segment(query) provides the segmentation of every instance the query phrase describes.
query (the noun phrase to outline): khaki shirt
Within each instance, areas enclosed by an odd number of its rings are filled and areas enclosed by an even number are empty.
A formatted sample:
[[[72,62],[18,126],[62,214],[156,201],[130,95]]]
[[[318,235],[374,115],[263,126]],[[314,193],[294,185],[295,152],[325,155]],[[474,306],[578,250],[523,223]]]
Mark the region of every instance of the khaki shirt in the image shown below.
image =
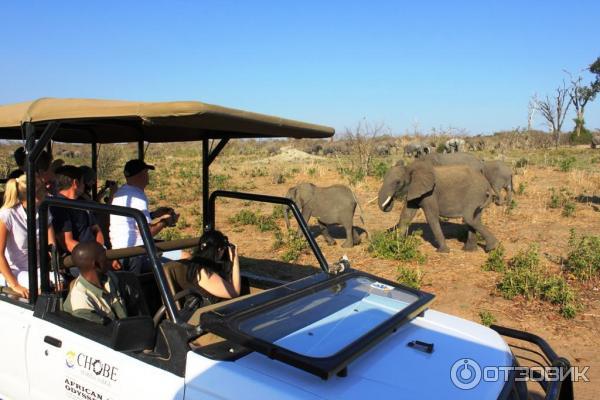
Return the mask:
[[[126,310],[124,303],[118,292],[117,288],[113,280],[107,275],[103,283],[103,289],[97,287],[80,275],[76,280],[63,306],[64,311],[81,318],[97,323],[103,323],[107,320],[113,320],[127,317]]]

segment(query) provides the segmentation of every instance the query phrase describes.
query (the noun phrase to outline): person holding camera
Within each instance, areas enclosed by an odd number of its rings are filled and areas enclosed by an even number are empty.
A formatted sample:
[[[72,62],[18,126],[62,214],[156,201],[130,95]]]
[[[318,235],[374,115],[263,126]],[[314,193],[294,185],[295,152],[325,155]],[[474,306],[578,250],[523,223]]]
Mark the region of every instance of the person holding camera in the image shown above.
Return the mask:
[[[120,187],[115,194],[111,204],[114,205],[134,208],[140,210],[145,216],[149,225],[151,235],[155,236],[165,228],[175,226],[179,217],[172,208],[162,207],[152,212],[148,209],[149,201],[144,191],[149,183],[149,170],[155,170],[154,166],[150,165],[139,159],[127,161],[124,168],[124,174],[127,183]],[[110,241],[113,249],[124,248],[143,245],[143,241],[135,220],[132,218],[110,214]],[[125,259],[122,263],[125,270],[137,273],[150,271],[151,265],[148,256],[138,256]]]
[[[240,296],[242,290],[240,273],[239,258],[236,246],[228,241],[228,237],[218,230],[209,230],[202,235],[197,248],[195,248],[191,259],[165,265],[165,273],[170,277],[169,281],[175,286],[171,288],[174,293],[191,288],[197,289],[202,293],[204,305],[217,303],[223,300],[230,299]]]

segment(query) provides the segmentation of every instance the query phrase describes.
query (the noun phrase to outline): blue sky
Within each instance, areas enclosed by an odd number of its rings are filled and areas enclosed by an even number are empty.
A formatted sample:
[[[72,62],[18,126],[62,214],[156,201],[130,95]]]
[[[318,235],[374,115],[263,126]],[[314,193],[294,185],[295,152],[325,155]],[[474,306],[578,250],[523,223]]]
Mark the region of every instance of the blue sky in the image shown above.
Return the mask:
[[[333,126],[339,132],[363,119],[387,124],[394,133],[454,127],[476,134],[527,126],[527,104],[532,94],[550,95],[566,76],[563,70],[578,72],[600,56],[600,1],[360,1],[110,1],[5,1],[0,4],[0,104],[45,97],[85,97],[138,100],[196,100]],[[600,129],[600,98],[587,107],[587,127]],[[534,126],[545,129],[539,117]],[[570,116],[564,128],[573,127]]]

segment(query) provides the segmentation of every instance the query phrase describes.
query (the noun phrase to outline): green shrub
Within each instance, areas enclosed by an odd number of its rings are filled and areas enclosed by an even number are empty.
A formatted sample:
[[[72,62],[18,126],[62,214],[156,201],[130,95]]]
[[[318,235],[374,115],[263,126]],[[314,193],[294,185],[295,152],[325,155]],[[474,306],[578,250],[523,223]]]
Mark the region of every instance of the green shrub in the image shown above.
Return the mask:
[[[273,231],[278,229],[277,225],[273,216],[265,216],[247,209],[242,209],[236,214],[229,218],[229,222],[238,225],[252,225],[257,226],[260,232]]]
[[[353,186],[360,182],[364,180],[366,174],[362,168],[358,168],[356,169],[352,168],[338,167],[338,172],[342,177],[346,177],[351,185]]]
[[[561,158],[558,163],[559,169],[560,171],[565,172],[572,170],[577,159],[573,156],[568,156],[570,157]]]
[[[572,194],[565,188],[561,187],[558,191],[554,188],[550,189],[551,193],[550,200],[547,207],[555,209],[563,207],[571,201]]]
[[[566,258],[566,269],[575,275],[578,279],[587,281],[598,275],[600,271],[600,236],[584,235],[578,237],[572,228],[568,244],[569,246],[569,252]]]
[[[523,168],[529,165],[529,161],[525,158],[522,158],[516,161],[518,162],[515,163],[515,167],[519,168]]]
[[[376,257],[404,261],[416,261],[422,264],[426,259],[425,255],[420,252],[419,247],[421,243],[422,231],[416,231],[411,234],[405,236],[396,230],[391,232],[384,231],[374,233],[370,241],[368,248],[369,253]]]
[[[563,276],[559,275],[548,275],[540,265],[540,259],[537,245],[533,244],[527,249],[519,253],[509,260],[507,269],[505,270],[501,280],[497,285],[502,296],[508,299],[512,299],[519,295],[529,299],[537,299],[559,305],[561,314],[566,318],[571,318],[575,316],[577,310],[576,297],[575,293]]]
[[[158,236],[158,238],[167,241],[181,239],[183,236],[181,232],[178,228],[174,227],[170,227],[162,230]]]
[[[496,322],[496,318],[495,317],[491,312],[484,310],[483,310],[479,312],[479,316],[481,321],[481,324],[485,326],[490,326]]]
[[[507,214],[512,214],[512,212],[516,209],[518,204],[517,203],[514,199],[511,199],[510,203],[507,206],[505,212]]]
[[[500,243],[500,245],[490,252],[486,261],[481,268],[485,271],[490,271],[503,272],[506,268],[506,263],[504,259],[505,251],[504,247]]]
[[[284,218],[284,211],[287,207],[288,206],[279,205],[275,205],[273,208],[271,216],[275,219],[280,219]]]
[[[563,209],[562,214],[564,217],[570,217],[574,216],[576,207],[575,203],[569,200],[563,205]]]
[[[373,176],[377,177],[379,179],[383,179],[383,178],[390,168],[389,164],[382,161],[380,161],[375,164],[373,168]]]
[[[310,177],[314,177],[316,175],[317,169],[313,167],[312,167],[308,169],[308,174]]]
[[[209,180],[209,184],[211,188],[211,190],[219,190],[224,189],[226,185],[232,177],[228,175],[218,174],[211,174]]]
[[[398,274],[397,281],[402,284],[415,289],[419,289],[422,286],[424,274],[421,269],[417,267],[415,268],[400,266],[398,269]]]
[[[307,241],[302,235],[295,231],[288,231],[287,237],[280,236],[281,243],[280,247],[284,246],[287,248],[285,252],[282,256],[282,260],[286,262],[293,262],[297,260],[300,256],[308,247]]]
[[[583,144],[589,145],[592,141],[592,134],[589,130],[584,127],[580,130],[580,134],[578,137],[575,128],[573,131],[569,136],[569,142],[574,145]]]
[[[517,194],[519,195],[523,195],[525,192],[526,187],[526,183],[524,182],[520,182],[519,186],[517,190]]]

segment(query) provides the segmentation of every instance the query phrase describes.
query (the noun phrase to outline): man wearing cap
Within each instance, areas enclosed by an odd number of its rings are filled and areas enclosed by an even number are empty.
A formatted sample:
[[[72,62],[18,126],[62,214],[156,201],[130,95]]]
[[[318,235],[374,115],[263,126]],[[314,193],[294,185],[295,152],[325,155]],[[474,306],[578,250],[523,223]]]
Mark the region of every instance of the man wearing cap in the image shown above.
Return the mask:
[[[175,225],[179,216],[170,208],[162,207],[151,213],[148,208],[148,200],[144,191],[149,182],[148,170],[155,170],[154,166],[150,165],[139,159],[129,160],[125,165],[124,172],[127,183],[119,188],[115,194],[112,203],[114,205],[134,208],[143,212],[149,225],[151,235],[155,236],[166,227]],[[110,214],[110,238],[113,249],[143,245],[143,241],[134,219]],[[123,269],[137,273],[149,271],[149,262],[147,256],[139,256],[125,259],[123,263]]]

